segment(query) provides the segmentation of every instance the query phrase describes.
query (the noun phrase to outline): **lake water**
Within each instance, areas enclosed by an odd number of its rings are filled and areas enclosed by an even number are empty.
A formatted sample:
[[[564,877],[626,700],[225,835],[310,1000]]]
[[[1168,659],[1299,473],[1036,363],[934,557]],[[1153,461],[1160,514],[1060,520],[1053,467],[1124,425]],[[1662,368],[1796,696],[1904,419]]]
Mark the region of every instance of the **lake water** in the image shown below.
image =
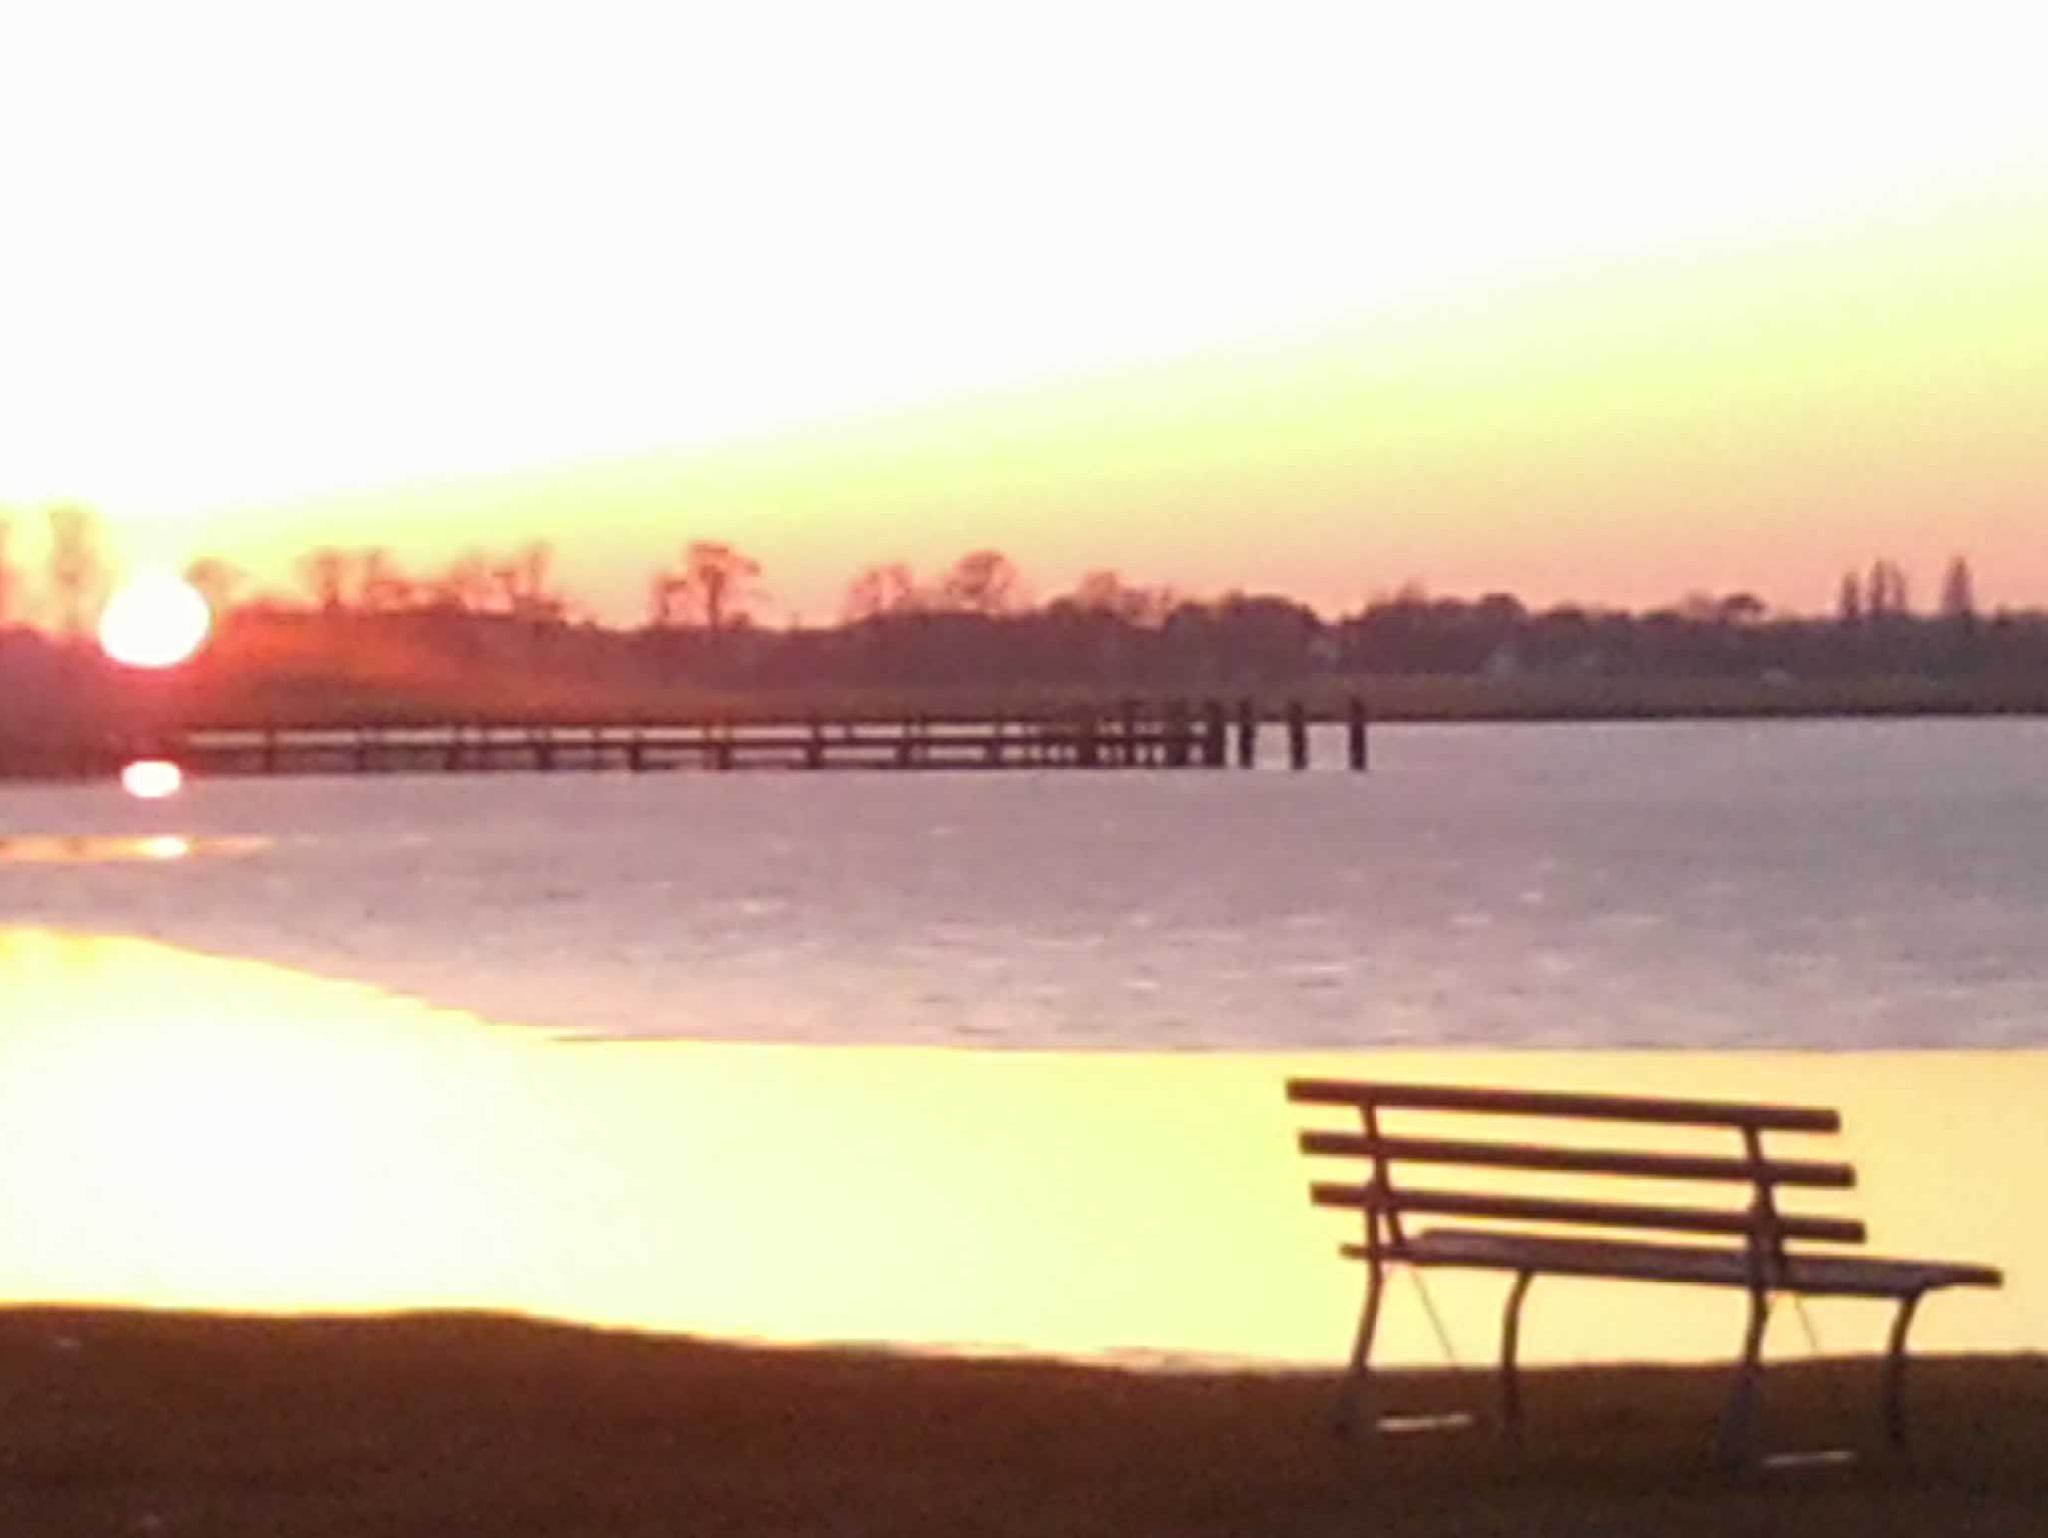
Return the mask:
[[[100,786],[0,788],[0,1298],[276,1310],[467,1306],[720,1335],[1325,1363],[1341,1358],[1358,1295],[1355,1269],[1332,1258],[1344,1223],[1309,1208],[1281,1081],[1294,1071],[1815,1102],[1844,1108],[1840,1154],[1857,1162],[1875,1249],[2003,1264],[2004,1293],[1934,1300],[1916,1334],[1933,1349],[2048,1349],[2048,1245],[2034,1185],[1990,1172],[2048,1168],[2048,726],[1972,723],[1383,729],[1372,773],[529,776],[213,783],[148,807]],[[1568,1282],[1536,1289],[1525,1345],[1531,1360],[1727,1357],[1741,1334],[1740,1298]],[[1484,1360],[1498,1322],[1499,1278],[1446,1277],[1430,1288],[1462,1354]],[[1843,1302],[1810,1310],[1826,1350],[1880,1348],[1885,1310]],[[1392,1360],[1437,1359],[1424,1310],[1399,1290],[1384,1328]]]
[[[195,785],[172,804],[129,803],[111,786],[0,789],[0,922],[136,935],[368,983],[508,1022],[576,1033],[779,1041],[1146,1049],[1459,1045],[1863,1048],[2048,1045],[2048,722],[1995,721],[1381,728],[1372,772],[610,775],[239,781]]]

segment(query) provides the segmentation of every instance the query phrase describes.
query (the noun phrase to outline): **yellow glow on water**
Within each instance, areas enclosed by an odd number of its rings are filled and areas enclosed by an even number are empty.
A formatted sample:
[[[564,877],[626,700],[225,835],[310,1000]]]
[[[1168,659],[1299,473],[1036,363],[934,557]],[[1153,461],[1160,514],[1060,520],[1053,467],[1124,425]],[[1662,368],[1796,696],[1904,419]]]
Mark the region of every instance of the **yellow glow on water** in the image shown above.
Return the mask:
[[[1359,1276],[1333,1253],[1349,1225],[1310,1208],[1282,1079],[1306,1071],[1839,1103],[1864,1186],[1849,1205],[1869,1221],[1876,1251],[1990,1261],[2007,1268],[2008,1291],[1938,1298],[1915,1337],[1943,1349],[2048,1347],[2048,1255],[2031,1186],[1986,1173],[2048,1165],[2048,1052],[1852,1056],[1652,1054],[1099,1055],[552,1041],[362,987],[139,941],[0,930],[0,974],[10,1005],[0,1028],[0,1297],[287,1311],[465,1305],[726,1336],[1198,1355],[1334,1365],[1357,1309]],[[1553,1282],[1532,1293],[1524,1340],[1533,1359],[1725,1358],[1740,1336],[1740,1299],[1673,1289]],[[1436,1275],[1428,1285],[1467,1361],[1491,1356],[1502,1290],[1498,1278]],[[1385,1320],[1390,1359],[1429,1362],[1438,1352],[1414,1288],[1401,1281]],[[1850,1303],[1812,1309],[1824,1346],[1837,1352],[1881,1347],[1884,1310]],[[1779,1354],[1804,1351],[1788,1322],[1771,1337]]]
[[[162,834],[143,836],[57,835],[0,835],[0,865],[85,865],[140,862],[158,863],[195,857],[228,857],[249,855],[271,846],[271,839],[251,836],[211,837]]]

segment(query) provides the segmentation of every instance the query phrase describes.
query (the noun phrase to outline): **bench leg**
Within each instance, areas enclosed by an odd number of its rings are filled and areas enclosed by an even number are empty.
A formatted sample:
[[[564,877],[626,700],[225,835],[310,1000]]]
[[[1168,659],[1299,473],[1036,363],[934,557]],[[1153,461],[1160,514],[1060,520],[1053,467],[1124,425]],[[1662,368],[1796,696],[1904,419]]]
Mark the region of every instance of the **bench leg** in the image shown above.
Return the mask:
[[[1366,1270],[1366,1291],[1345,1381],[1341,1389],[1334,1424],[1339,1435],[1349,1435],[1357,1424],[1361,1407],[1368,1389],[1369,1362],[1381,1305],[1384,1282],[1383,1265],[1369,1261]]]
[[[1522,1427],[1522,1413],[1517,1364],[1520,1312],[1534,1273],[1525,1271],[1517,1273],[1508,1297],[1503,1321],[1500,1387],[1503,1431],[1512,1444],[1519,1445]]]
[[[1908,1333],[1922,1293],[1914,1292],[1903,1297],[1890,1334],[1883,1393],[1883,1413],[1886,1436],[1895,1450],[1905,1451],[1908,1439],[1903,1397]]]
[[[1753,1449],[1757,1392],[1761,1371],[1761,1354],[1770,1305],[1769,1293],[1759,1289],[1750,1292],[1750,1307],[1743,1354],[1731,1399],[1724,1414],[1721,1436],[1723,1458],[1732,1463],[1746,1463]]]

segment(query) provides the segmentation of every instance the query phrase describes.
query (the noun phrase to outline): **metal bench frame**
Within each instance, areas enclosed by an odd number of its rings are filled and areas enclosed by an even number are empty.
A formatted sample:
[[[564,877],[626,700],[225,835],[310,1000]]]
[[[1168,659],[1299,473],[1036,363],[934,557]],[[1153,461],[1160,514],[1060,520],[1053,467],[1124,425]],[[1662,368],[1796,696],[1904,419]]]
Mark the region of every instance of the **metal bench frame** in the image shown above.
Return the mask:
[[[2001,1286],[2001,1273],[1987,1266],[1796,1251],[1791,1243],[1863,1244],[1865,1227],[1854,1219],[1786,1213],[1778,1200],[1783,1188],[1846,1190],[1856,1183],[1847,1163],[1768,1157],[1764,1133],[1832,1134],[1841,1131],[1839,1113],[1825,1108],[1294,1078],[1286,1093],[1295,1104],[1345,1108],[1359,1115],[1359,1131],[1305,1130],[1298,1139],[1303,1154],[1367,1161],[1363,1183],[1311,1182],[1313,1203],[1362,1215],[1364,1239],[1340,1252],[1365,1264],[1365,1294],[1336,1416],[1340,1432],[1353,1429],[1368,1395],[1371,1356],[1389,1267],[1496,1269],[1513,1274],[1503,1317],[1499,1388],[1503,1430],[1512,1442],[1521,1438],[1522,1408],[1517,1362],[1521,1309],[1535,1277],[1546,1274],[1741,1288],[1749,1294],[1748,1320],[1735,1382],[1722,1422],[1721,1445],[1731,1460],[1751,1455],[1764,1335],[1773,1294],[1854,1296],[1893,1300],[1897,1304],[1886,1355],[1881,1408],[1886,1438],[1899,1449],[1908,1441],[1903,1396],[1908,1331],[1923,1296],[1946,1286]],[[1386,1132],[1382,1114],[1390,1111],[1720,1128],[1740,1136],[1740,1156],[1417,1137]],[[1417,1165],[1747,1186],[1750,1200],[1741,1210],[1415,1187],[1396,1179],[1396,1167]],[[1476,1218],[1500,1226],[1410,1232],[1410,1215]],[[1694,1236],[1684,1245],[1617,1237],[1648,1232]],[[1582,1233],[1567,1237],[1528,1232],[1530,1224],[1562,1225]],[[1697,1236],[1740,1239],[1740,1245],[1700,1243]]]

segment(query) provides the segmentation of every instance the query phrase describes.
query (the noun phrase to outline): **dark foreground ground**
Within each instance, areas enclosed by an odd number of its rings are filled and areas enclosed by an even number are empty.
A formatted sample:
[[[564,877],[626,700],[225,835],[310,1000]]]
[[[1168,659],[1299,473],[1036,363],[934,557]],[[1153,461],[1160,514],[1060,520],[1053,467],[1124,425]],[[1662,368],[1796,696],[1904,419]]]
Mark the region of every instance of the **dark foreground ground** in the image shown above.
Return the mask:
[[[1859,1462],[1770,1469],[1730,1480],[1710,1458],[1722,1374],[1669,1369],[1545,1372],[1529,1382],[1530,1439],[1517,1459],[1482,1431],[1402,1435],[1362,1449],[1327,1432],[1328,1377],[1143,1373],[1017,1361],[941,1361],[865,1353],[734,1348],[469,1316],[290,1322],[60,1310],[0,1312],[0,1534],[288,1535],[989,1534],[1063,1535],[1408,1534],[1826,1535],[2048,1533],[2048,1358],[1933,1359],[1917,1364],[1912,1401],[1922,1442],[1910,1465],[1869,1452],[1870,1362],[1800,1364],[1775,1371],[1767,1390],[1768,1439],[1775,1448],[1866,1447]],[[1489,1385],[1476,1374],[1403,1378],[1394,1395],[1411,1408],[1477,1402]]]

